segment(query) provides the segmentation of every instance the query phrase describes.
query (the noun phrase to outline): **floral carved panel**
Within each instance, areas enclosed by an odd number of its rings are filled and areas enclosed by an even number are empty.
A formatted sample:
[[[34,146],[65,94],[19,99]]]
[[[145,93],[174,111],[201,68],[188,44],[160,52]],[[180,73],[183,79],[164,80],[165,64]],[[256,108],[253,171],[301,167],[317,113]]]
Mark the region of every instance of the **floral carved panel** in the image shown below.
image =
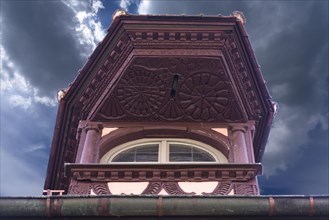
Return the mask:
[[[133,59],[129,66],[122,75],[117,84],[110,93],[105,103],[97,115],[95,120],[128,121],[154,121],[205,122],[235,122],[244,120],[242,110],[238,103],[234,90],[234,86],[230,80],[226,71],[224,63],[221,57],[210,57],[200,58],[199,57],[137,57]]]

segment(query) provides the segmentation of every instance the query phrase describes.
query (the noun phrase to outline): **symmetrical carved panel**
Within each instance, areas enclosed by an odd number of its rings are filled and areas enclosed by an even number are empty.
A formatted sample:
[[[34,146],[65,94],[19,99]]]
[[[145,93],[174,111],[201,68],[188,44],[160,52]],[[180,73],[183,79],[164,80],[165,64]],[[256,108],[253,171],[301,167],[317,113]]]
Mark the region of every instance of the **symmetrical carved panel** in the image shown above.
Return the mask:
[[[143,194],[152,195],[156,195],[163,189],[170,195],[193,195],[196,193],[186,193],[178,184],[178,182],[150,182],[147,187],[142,193]]]
[[[203,192],[202,195],[228,195],[233,189],[235,195],[258,195],[258,188],[255,183],[251,182],[245,182],[223,181],[219,181],[216,187],[212,192],[208,193]],[[72,180],[69,189],[68,194],[75,195],[84,195],[91,194],[91,191],[97,195],[110,195],[112,194],[108,186],[107,182],[102,182],[80,181]],[[179,185],[178,181],[166,181],[158,182],[150,181],[146,187],[141,194],[146,195],[157,195],[163,190],[169,194],[167,195],[195,195],[195,192],[185,192]]]
[[[253,195],[258,194],[257,186],[254,181],[256,175],[261,172],[261,164],[199,164],[195,165],[191,164],[183,164],[179,165],[175,164],[109,164],[66,164],[66,175],[71,181],[68,194],[90,194],[91,189],[96,195],[107,195],[112,193],[108,186],[107,182],[149,182],[148,186],[143,190],[142,194],[146,194],[157,195],[163,189],[170,195],[194,195],[194,192],[189,193],[184,191],[178,184],[180,182],[204,182],[215,181],[219,183],[211,193],[201,193],[204,195],[227,195],[234,189],[235,194],[240,195]]]
[[[108,98],[105,104],[101,109],[96,118],[97,120],[138,121],[192,121],[215,122],[235,122],[244,119],[241,107],[236,103],[238,103],[233,91],[233,85],[228,77],[224,66],[223,61],[220,57],[216,58],[171,57],[137,57],[130,63],[129,67],[123,74],[117,85]]]

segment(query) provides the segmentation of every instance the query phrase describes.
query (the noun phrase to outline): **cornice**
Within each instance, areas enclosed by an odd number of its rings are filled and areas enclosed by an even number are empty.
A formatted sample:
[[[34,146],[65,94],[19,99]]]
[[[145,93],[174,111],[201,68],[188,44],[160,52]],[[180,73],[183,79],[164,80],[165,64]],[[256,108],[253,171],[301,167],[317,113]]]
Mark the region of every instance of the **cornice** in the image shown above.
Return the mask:
[[[152,182],[163,181],[222,181],[226,180],[238,182],[244,182],[252,180],[258,175],[262,173],[262,168],[261,164],[178,164],[111,164],[65,164],[65,173],[66,177],[79,181],[116,182],[135,182],[152,181]]]

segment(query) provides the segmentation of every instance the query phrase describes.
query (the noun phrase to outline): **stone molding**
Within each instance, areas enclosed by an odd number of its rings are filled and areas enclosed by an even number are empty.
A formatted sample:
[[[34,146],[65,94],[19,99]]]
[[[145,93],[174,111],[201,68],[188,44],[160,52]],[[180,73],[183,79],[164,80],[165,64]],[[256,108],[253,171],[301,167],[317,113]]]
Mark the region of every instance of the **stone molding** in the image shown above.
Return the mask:
[[[185,164],[179,165],[175,164],[171,165],[165,164],[130,164],[125,165],[121,164],[116,165],[110,164],[66,164],[65,167],[66,173],[66,177],[79,181],[116,182],[135,182],[150,181],[155,182],[162,181],[166,182],[171,181],[194,181],[198,182],[207,181],[220,181],[227,180],[231,181],[244,182],[252,180],[262,172],[261,165],[257,164],[193,164],[195,165]]]

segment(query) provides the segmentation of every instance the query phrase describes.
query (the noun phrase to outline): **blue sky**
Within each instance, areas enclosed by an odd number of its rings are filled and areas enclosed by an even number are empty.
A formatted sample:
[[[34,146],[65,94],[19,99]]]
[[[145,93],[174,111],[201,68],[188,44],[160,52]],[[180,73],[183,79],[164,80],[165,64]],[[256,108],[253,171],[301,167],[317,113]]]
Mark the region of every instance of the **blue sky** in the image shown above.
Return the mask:
[[[241,10],[247,18],[246,29],[270,92],[274,100],[280,104],[279,112],[275,119],[263,160],[264,174],[259,180],[262,194],[329,194],[328,117],[328,91],[329,87],[328,60],[328,1],[180,1],[160,0],[148,1],[144,0],[92,1],[59,1],[15,1],[3,0],[1,4],[1,111],[1,173],[0,186],[1,196],[28,195],[40,195],[42,192],[57,109],[56,93],[60,89],[65,88],[72,82],[92,51],[105,35],[110,24],[113,12],[120,7],[133,14],[168,14],[215,15],[219,14],[228,15],[233,11]]]

